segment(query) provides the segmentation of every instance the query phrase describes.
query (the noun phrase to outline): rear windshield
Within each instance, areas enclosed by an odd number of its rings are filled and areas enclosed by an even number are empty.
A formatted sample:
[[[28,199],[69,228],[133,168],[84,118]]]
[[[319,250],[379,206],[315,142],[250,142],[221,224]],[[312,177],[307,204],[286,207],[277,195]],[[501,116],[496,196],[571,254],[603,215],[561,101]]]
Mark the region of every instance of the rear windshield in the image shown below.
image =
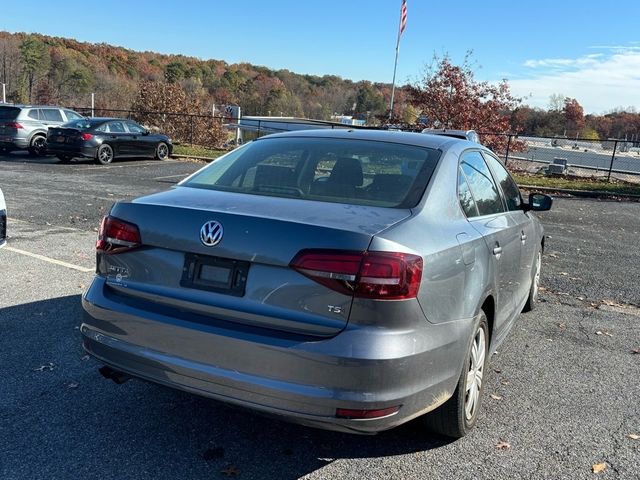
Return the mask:
[[[79,130],[87,130],[92,129],[100,124],[105,123],[103,119],[99,121],[87,119],[79,119],[81,120],[76,120],[65,123],[62,126],[62,128],[71,128]]]
[[[180,185],[184,186],[252,194],[384,207],[409,208],[415,206],[420,200],[438,160],[440,152],[432,149],[393,143],[346,139],[318,138],[266,138],[252,142],[222,157]]]
[[[15,107],[0,107],[0,120],[12,120],[16,119],[20,111],[20,109]]]

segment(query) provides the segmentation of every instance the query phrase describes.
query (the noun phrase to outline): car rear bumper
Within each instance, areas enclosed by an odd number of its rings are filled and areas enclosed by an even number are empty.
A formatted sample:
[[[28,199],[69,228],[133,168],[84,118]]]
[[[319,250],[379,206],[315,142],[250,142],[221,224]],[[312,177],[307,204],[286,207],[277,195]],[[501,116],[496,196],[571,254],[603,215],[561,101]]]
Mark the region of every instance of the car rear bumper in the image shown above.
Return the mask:
[[[17,149],[25,149],[29,147],[29,142],[27,138],[15,137],[10,136],[0,135],[0,147],[4,148]]]
[[[97,147],[85,146],[68,145],[51,143],[47,142],[46,148],[48,153],[56,155],[67,155],[73,157],[80,157],[95,158],[97,149]]]
[[[424,331],[391,331],[379,328],[348,328],[332,338],[311,338],[240,327],[236,330],[222,327],[213,320],[207,324],[187,322],[160,313],[134,308],[112,296],[102,277],[96,277],[83,298],[84,316],[81,328],[84,349],[95,358],[112,368],[146,380],[281,417],[286,420],[311,426],[354,433],[373,433],[394,427],[437,407],[449,398],[456,385],[473,320],[434,325],[424,321]],[[336,409],[376,410],[399,406],[398,412],[386,417],[362,420],[336,417]]]

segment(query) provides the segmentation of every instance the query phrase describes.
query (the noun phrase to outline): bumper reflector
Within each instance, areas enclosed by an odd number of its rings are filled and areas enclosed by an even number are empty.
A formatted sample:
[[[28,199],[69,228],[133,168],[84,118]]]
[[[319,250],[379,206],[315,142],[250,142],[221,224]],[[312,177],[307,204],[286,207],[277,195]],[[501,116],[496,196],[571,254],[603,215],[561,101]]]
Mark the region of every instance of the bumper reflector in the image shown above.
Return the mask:
[[[394,414],[398,412],[401,406],[395,406],[382,409],[369,410],[351,409],[346,409],[340,408],[336,409],[336,418],[355,419],[369,419],[380,418],[388,416]]]

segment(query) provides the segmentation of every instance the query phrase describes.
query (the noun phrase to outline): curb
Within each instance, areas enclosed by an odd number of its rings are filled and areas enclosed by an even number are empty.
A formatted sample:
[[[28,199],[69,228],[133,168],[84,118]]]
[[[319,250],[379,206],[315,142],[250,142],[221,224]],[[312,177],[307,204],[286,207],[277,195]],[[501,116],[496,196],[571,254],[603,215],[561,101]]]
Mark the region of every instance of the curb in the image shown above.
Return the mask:
[[[201,160],[206,162],[209,163],[215,160],[220,157],[213,158],[211,157],[196,156],[192,155],[175,154],[171,154],[171,158],[177,158],[192,159]]]
[[[563,193],[586,198],[623,198],[640,201],[640,195],[633,194],[615,193],[604,191],[600,191],[578,190],[568,189],[530,185],[519,185],[520,188],[532,191],[534,190]]]

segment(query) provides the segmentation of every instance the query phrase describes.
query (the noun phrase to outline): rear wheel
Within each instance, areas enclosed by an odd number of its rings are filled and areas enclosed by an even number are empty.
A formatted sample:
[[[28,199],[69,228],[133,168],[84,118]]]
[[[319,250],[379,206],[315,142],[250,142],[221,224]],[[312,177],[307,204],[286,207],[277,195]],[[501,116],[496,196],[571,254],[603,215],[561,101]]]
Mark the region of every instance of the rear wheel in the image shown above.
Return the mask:
[[[111,146],[107,144],[102,144],[99,148],[96,154],[96,161],[102,165],[106,165],[110,164],[113,160],[114,156],[113,150]]]
[[[538,248],[536,255],[534,264],[532,280],[530,288],[529,295],[525,304],[522,311],[524,312],[528,312],[534,309],[537,301],[538,296],[540,279],[541,271],[541,263],[542,255],[541,248]]]
[[[487,317],[481,310],[479,322],[474,331],[474,335],[465,358],[464,366],[453,395],[449,400],[436,410],[426,415],[424,421],[429,429],[443,435],[459,438],[467,434],[476,424],[484,389],[485,380],[484,376],[488,355],[489,338]]]
[[[40,157],[45,156],[46,152],[46,137],[42,135],[35,135],[31,140],[28,150],[31,155],[40,156]]]
[[[60,163],[68,163],[71,161],[72,157],[68,155],[62,155],[60,154],[55,156],[60,160]]]
[[[169,149],[166,143],[162,142],[160,142],[157,146],[155,156],[156,159],[161,160],[165,160],[169,155]]]

